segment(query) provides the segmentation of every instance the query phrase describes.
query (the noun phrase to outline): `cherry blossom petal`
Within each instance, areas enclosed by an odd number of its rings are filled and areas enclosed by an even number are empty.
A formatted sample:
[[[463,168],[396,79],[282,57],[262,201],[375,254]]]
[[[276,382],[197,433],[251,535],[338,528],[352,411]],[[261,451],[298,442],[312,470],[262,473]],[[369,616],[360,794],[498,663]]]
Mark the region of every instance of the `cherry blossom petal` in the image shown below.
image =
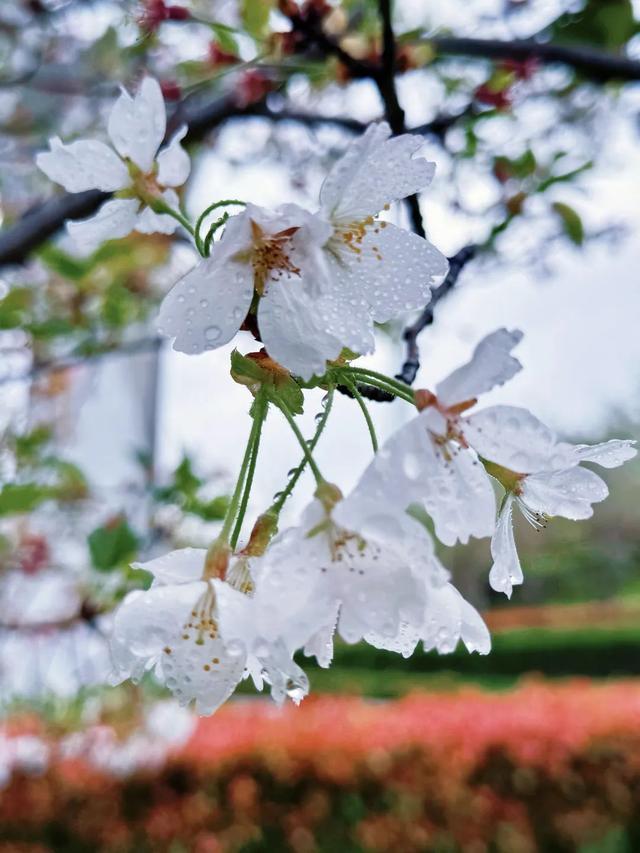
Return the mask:
[[[363,475],[358,488],[368,492],[374,498],[395,503],[403,509],[415,501],[422,504],[433,520],[436,535],[445,545],[453,545],[458,540],[465,544],[471,536],[482,538],[493,534],[495,519],[495,497],[489,477],[473,454],[450,443],[442,445],[433,438],[425,423],[428,409],[399,430],[386,442]]]
[[[461,639],[469,652],[477,652],[483,655],[488,654],[491,648],[491,640],[489,632],[479,613],[468,603],[451,583],[446,583],[439,586],[432,586],[429,592],[427,611],[422,637],[425,652],[434,649],[440,654],[448,654],[454,651]]]
[[[572,460],[566,449],[572,450],[571,446],[558,444],[556,434],[526,409],[512,406],[492,406],[463,419],[463,432],[466,440],[476,451],[482,457],[517,473],[526,473],[564,468],[578,463],[578,459]]]
[[[83,220],[67,221],[67,229],[70,236],[78,247],[89,252],[94,251],[106,241],[125,237],[134,229],[140,204],[137,199],[113,199],[104,203],[95,215]]]
[[[609,469],[618,467],[624,463],[637,455],[637,451],[634,440],[614,440],[592,445],[579,445],[574,447],[574,453],[576,458],[581,462],[592,462]]]
[[[157,558],[144,562],[135,562],[131,564],[132,568],[146,571],[152,574],[154,578],[153,585],[162,585],[187,583],[200,580],[203,572],[207,552],[206,549],[190,548],[184,548],[169,552]]]
[[[273,284],[266,295],[260,301],[258,312],[258,323],[262,339],[270,356],[293,373],[308,381],[314,375],[322,375],[326,369],[326,362],[337,358],[345,344],[341,336],[343,317],[336,322],[335,302],[321,297],[315,299],[307,293],[301,283],[281,281]]]
[[[409,311],[424,307],[431,298],[431,286],[437,278],[446,275],[448,268],[448,261],[432,244],[417,235],[387,223],[376,223],[368,228],[362,241],[356,248],[357,252],[340,240],[339,234],[328,243],[333,253],[329,256],[334,286],[349,297],[351,305],[356,299],[371,307],[375,322],[386,322]]]
[[[206,631],[200,636],[197,631],[186,627],[191,620],[192,611],[207,588],[204,582],[155,587],[145,592],[130,593],[115,613],[113,631],[112,655],[116,679],[122,680],[134,674],[138,677],[147,668],[155,667],[156,673],[183,705],[195,700],[196,711],[201,714],[211,714],[229,697],[243,676],[246,656],[242,649],[224,643],[219,633],[213,637]]]
[[[335,632],[339,609],[339,605],[335,605],[331,616],[326,623],[314,634],[310,638],[305,644],[303,650],[305,656],[311,657],[315,657],[318,665],[322,668],[329,668],[333,659],[334,651],[333,639]]]
[[[420,136],[407,134],[391,138],[391,130],[386,122],[371,125],[361,137],[350,144],[345,153],[337,162],[323,183],[320,193],[321,210],[334,221],[357,222],[382,210],[385,205],[413,194],[424,188],[431,182],[435,169],[435,164],[412,156],[424,145]]]
[[[146,77],[133,98],[124,89],[113,106],[108,123],[108,132],[115,148],[122,157],[131,159],[145,174],[150,171],[157,151],[164,137],[166,128],[166,111],[160,86],[154,78]]]
[[[501,386],[521,370],[521,363],[509,353],[522,340],[522,332],[515,330],[510,331],[503,328],[488,335],[478,343],[469,362],[461,366],[436,386],[436,393],[441,403],[446,407],[475,398],[497,386]]]
[[[491,554],[494,561],[489,575],[489,581],[492,589],[511,597],[513,585],[521,585],[524,579],[514,539],[512,514],[514,495],[508,494],[505,499],[499,514],[494,534],[491,541]]]
[[[140,213],[135,224],[135,230],[143,234],[161,233],[169,235],[174,233],[179,225],[175,218],[167,214],[158,214],[146,205]],[[177,194],[171,188],[164,192],[162,196],[164,200],[169,206],[175,210],[179,210],[179,200]]]
[[[201,261],[185,276],[179,280],[163,300],[157,322],[159,333],[174,338],[173,347],[177,351],[193,354],[216,348],[230,341],[236,334],[248,312],[253,294],[253,271],[250,264],[231,260],[215,247],[211,256]]]
[[[539,512],[549,516],[560,516],[573,520],[578,520],[591,517],[593,513],[592,504],[604,500],[608,495],[608,489],[604,481],[591,470],[578,466],[567,470],[544,472],[528,475],[522,482],[521,497],[526,506],[535,512]]]
[[[164,187],[179,187],[185,183],[190,173],[191,164],[189,155],[180,144],[187,132],[187,126],[183,124],[172,137],[168,145],[161,150],[157,157],[158,170],[157,177],[158,183]]]
[[[49,140],[50,151],[39,152],[36,157],[36,164],[50,179],[61,185],[69,192],[80,192],[96,188],[107,193],[123,189],[130,185],[131,180],[126,166],[113,150],[104,143],[93,140],[79,140],[66,145],[56,136]]]

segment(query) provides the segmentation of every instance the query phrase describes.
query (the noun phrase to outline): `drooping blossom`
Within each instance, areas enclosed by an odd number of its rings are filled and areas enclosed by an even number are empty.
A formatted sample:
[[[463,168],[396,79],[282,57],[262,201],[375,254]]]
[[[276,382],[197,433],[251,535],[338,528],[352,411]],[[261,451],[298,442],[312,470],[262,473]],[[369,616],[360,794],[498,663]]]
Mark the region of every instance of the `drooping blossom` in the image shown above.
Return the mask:
[[[465,435],[485,461],[486,469],[505,487],[505,496],[501,506],[491,544],[493,563],[490,574],[490,583],[493,588],[510,596],[514,585],[522,583],[523,575],[515,544],[512,521],[513,506],[517,507],[525,518],[536,528],[543,527],[549,517],[559,516],[574,520],[586,519],[593,515],[593,504],[604,500],[609,493],[605,482],[593,471],[582,466],[582,462],[593,462],[605,468],[618,467],[636,455],[635,442],[628,440],[613,440],[593,445],[575,445],[558,440],[556,434],[525,409],[509,406],[493,406],[472,416],[465,427]]]
[[[433,519],[436,536],[446,545],[453,545],[456,541],[467,542],[471,536],[480,538],[492,535],[495,524],[495,495],[490,479],[467,436],[468,411],[482,394],[504,383],[522,368],[520,363],[510,352],[522,338],[521,332],[500,329],[484,338],[477,346],[470,360],[436,385],[435,392],[416,392],[421,413],[400,429],[387,441],[363,475],[362,486],[374,497],[405,508],[412,503],[421,503]]]
[[[477,537],[492,536],[493,567],[489,575],[492,588],[510,595],[513,585],[522,583],[523,577],[516,551],[512,525],[512,511],[514,502],[534,526],[540,526],[548,516],[559,515],[575,520],[591,516],[593,503],[603,500],[608,493],[605,483],[593,472],[580,466],[580,462],[594,462],[605,467],[616,467],[637,454],[632,442],[615,440],[592,446],[559,442],[555,434],[524,408],[493,406],[477,412],[471,411],[480,395],[509,380],[522,367],[510,351],[521,339],[521,332],[501,329],[485,337],[476,348],[471,360],[437,385],[434,393],[420,390],[416,395],[420,414],[393,435],[363,474],[362,487],[375,499],[385,498],[402,509],[413,503],[421,503],[432,518],[437,536],[447,545]],[[492,478],[499,480],[507,492],[497,517]]]
[[[487,652],[490,644],[489,635],[479,616],[449,582],[449,576],[435,555],[433,541],[423,526],[408,514],[389,511],[383,503],[375,503],[356,488],[350,496],[340,501],[329,511],[317,500],[304,513],[301,524],[282,533],[267,551],[257,578],[258,588],[276,584],[284,591],[297,584],[312,592],[297,618],[305,618],[309,625],[322,625],[305,640],[305,653],[316,657],[321,666],[329,666],[332,656],[334,630],[348,643],[364,640],[377,647],[410,654],[421,639],[426,649],[435,648],[439,651],[452,651],[460,637],[472,648]]]
[[[260,690],[264,679],[271,685],[273,697],[280,702],[288,695],[298,702],[308,692],[308,682],[303,672],[293,661],[279,635],[267,638],[261,628],[273,615],[252,595],[253,584],[247,562],[240,558],[234,560],[224,579],[205,579],[206,549],[185,548],[136,566],[151,573],[154,579],[149,591],[130,592],[114,614],[111,648],[114,684],[127,679],[138,680],[151,668],[183,705],[194,701],[197,712],[204,715],[213,713],[233,692],[245,675],[251,675]]]
[[[113,147],[96,140],[77,140],[66,145],[57,136],[49,140],[50,150],[38,153],[36,164],[49,178],[73,193],[94,189],[114,193],[116,197],[105,202],[94,216],[84,220],[67,222],[67,229],[76,244],[85,249],[94,250],[107,240],[124,237],[134,230],[147,234],[158,232],[171,235],[178,226],[177,220],[167,214],[154,212],[148,202],[161,199],[171,208],[178,210],[178,197],[173,189],[185,183],[190,171],[190,159],[180,144],[187,131],[186,126],[180,126],[166,146],[158,152],[166,133],[166,110],[160,86],[154,78],[146,77],[133,98],[124,89],[112,108],[108,122],[108,133]]]
[[[435,165],[413,156],[422,143],[419,137],[408,135],[391,138],[387,123],[373,125],[349,147],[327,177],[320,191],[320,210],[314,215],[291,203],[271,213],[251,204],[229,221],[221,239],[213,248],[212,254],[178,282],[163,303],[158,321],[161,332],[175,338],[174,349],[193,354],[222,345],[232,339],[257,300],[257,328],[270,356],[296,374],[306,379],[325,372],[326,361],[336,359],[344,347],[363,355],[374,348],[373,325],[425,305],[430,299],[430,286],[448,270],[446,258],[427,240],[375,217],[391,203],[414,193],[430,183]]]

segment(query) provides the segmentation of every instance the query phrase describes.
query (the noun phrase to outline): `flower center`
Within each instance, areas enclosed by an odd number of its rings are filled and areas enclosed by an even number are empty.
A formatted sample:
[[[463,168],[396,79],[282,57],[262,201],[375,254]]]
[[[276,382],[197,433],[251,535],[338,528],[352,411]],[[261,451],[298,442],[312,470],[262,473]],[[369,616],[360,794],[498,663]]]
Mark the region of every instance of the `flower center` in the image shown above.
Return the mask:
[[[251,262],[254,272],[254,286],[256,291],[261,297],[264,293],[268,278],[279,280],[285,275],[290,279],[293,275],[300,276],[300,268],[295,265],[291,258],[291,240],[300,227],[293,226],[273,234],[267,234],[255,220],[250,220],[252,236],[252,247],[248,250],[237,253],[233,259],[243,262]]]
[[[521,512],[526,521],[537,531],[546,528],[549,520],[549,518],[545,513],[531,509],[516,492],[516,501]]]
[[[203,645],[207,637],[212,640],[218,638],[218,624],[215,618],[215,605],[216,601],[215,592],[212,583],[207,583],[207,589],[198,600],[190,614],[190,618],[183,627],[182,639],[186,641],[194,638],[196,644]]]

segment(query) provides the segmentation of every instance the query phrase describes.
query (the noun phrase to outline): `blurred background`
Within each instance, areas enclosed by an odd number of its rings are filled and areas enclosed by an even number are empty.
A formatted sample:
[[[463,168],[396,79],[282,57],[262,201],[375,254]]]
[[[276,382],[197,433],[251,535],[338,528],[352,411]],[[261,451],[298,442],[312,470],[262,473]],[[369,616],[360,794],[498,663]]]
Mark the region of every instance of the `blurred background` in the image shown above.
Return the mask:
[[[378,851],[631,853],[640,847],[640,465],[606,473],[612,495],[586,523],[553,522],[541,533],[520,523],[516,532],[526,579],[509,602],[488,589],[488,541],[441,553],[462,592],[482,610],[494,636],[490,656],[417,654],[407,660],[363,645],[340,645],[328,672],[303,661],[313,692],[300,708],[279,709],[246,688],[209,720],[178,707],[151,679],[137,686],[107,687],[109,614],[126,593],[147,581],[128,564],[185,545],[206,546],[216,534],[249,430],[249,395],[228,376],[230,346],[196,357],[182,356],[155,337],[153,318],[163,295],[196,258],[182,237],[132,235],[84,256],[64,236],[63,220],[89,215],[97,195],[65,196],[34,168],[34,156],[51,136],[104,138],[107,114],[122,84],[133,90],[145,72],[161,80],[172,128],[187,120],[193,169],[182,200],[192,219],[217,198],[239,198],[271,206],[292,200],[314,209],[321,180],[352,137],[389,112],[388,99],[369,69],[384,65],[382,29],[390,5],[382,0],[275,2],[271,0],[146,0],[4,0],[0,10],[0,852],[55,851],[309,851]],[[472,246],[459,278],[420,337],[421,366],[415,387],[430,387],[467,358],[480,337],[502,325],[524,329],[521,375],[486,399],[527,406],[569,441],[638,436],[640,417],[640,4],[626,0],[396,0],[391,13],[397,59],[391,72],[407,128],[423,135],[425,156],[437,162],[436,178],[419,203],[429,238],[450,257]],[[322,471],[348,489],[369,460],[368,436],[353,400],[342,397],[317,452]],[[247,525],[283,485],[283,473],[299,452],[276,417],[269,418]],[[404,361],[403,322],[382,327],[372,365],[393,375]],[[385,437],[410,414],[399,404],[378,403],[372,411],[379,434]],[[300,425],[310,435],[322,401],[311,392]],[[314,488],[306,480],[286,510],[293,522]],[[243,331],[233,345],[250,352],[256,343]],[[389,215],[409,228],[410,212],[400,207]]]

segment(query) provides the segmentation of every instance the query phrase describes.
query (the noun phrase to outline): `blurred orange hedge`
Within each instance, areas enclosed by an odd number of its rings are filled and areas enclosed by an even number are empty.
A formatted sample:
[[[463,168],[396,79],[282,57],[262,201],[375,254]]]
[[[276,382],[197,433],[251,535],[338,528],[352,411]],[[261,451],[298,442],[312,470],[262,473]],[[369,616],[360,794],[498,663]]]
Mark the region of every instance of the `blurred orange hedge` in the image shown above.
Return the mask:
[[[629,681],[601,684],[577,680],[569,683],[529,682],[503,695],[468,688],[455,693],[416,694],[389,703],[342,697],[319,697],[280,711],[259,700],[231,703],[215,716],[201,721],[191,739],[160,768],[116,779],[75,760],[54,760],[41,776],[16,773],[2,792],[0,803],[0,852],[53,851],[154,851],[208,853],[223,851],[341,851],[437,851],[441,853],[514,853],[640,849],[640,683]]]

